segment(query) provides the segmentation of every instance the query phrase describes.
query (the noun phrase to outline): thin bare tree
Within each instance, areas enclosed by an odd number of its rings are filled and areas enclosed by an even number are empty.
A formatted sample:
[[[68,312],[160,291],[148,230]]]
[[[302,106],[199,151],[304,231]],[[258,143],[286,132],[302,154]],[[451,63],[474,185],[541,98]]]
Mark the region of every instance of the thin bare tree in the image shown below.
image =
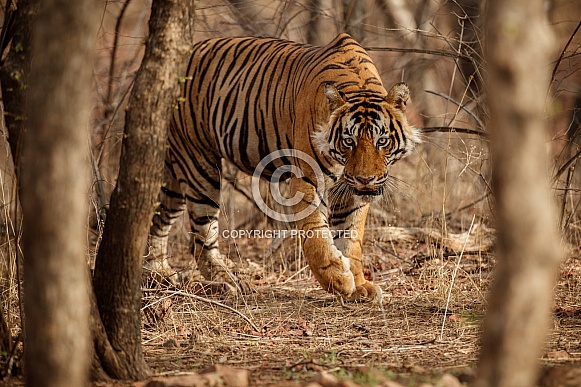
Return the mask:
[[[99,379],[110,378],[132,380],[144,378],[148,372],[142,355],[140,323],[142,258],[146,248],[147,237],[161,181],[169,117],[179,94],[179,81],[193,38],[194,0],[153,0],[149,25],[149,35],[143,61],[137,75],[127,109],[118,181],[110,201],[103,237],[96,260],[93,280],[96,303],[92,311],[95,352],[93,367],[93,377]]]
[[[537,365],[545,339],[557,270],[562,255],[556,230],[556,218],[549,189],[548,162],[545,145],[547,130],[544,114],[545,97],[549,83],[550,59],[554,38],[546,17],[543,0],[490,0],[488,6],[487,29],[488,101],[491,119],[489,123],[493,164],[493,187],[496,194],[497,236],[498,265],[489,299],[489,305],[484,328],[477,386],[503,387],[534,386],[537,374]]]
[[[32,386],[83,386],[87,383],[90,354],[89,301],[85,224],[88,207],[86,199],[89,185],[87,135],[87,125],[90,113],[90,98],[94,45],[97,31],[99,10],[94,0],[81,0],[71,3],[65,0],[38,1],[39,10],[33,29],[32,63],[27,98],[26,130],[24,134],[21,170],[21,202],[26,226],[23,232],[22,248],[26,261],[24,273],[25,287],[24,295],[26,320],[25,339],[26,384]]]

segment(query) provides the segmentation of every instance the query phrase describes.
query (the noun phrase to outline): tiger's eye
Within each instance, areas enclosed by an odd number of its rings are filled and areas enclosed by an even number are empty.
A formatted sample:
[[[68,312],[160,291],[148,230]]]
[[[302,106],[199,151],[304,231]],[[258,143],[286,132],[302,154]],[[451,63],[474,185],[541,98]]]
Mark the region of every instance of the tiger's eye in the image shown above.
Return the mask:
[[[344,137],[343,142],[344,146],[349,147],[353,147],[355,144],[355,142],[353,138],[349,137],[345,138]]]
[[[387,137],[382,137],[377,140],[377,146],[380,147],[384,147],[388,144],[389,140],[389,138]]]

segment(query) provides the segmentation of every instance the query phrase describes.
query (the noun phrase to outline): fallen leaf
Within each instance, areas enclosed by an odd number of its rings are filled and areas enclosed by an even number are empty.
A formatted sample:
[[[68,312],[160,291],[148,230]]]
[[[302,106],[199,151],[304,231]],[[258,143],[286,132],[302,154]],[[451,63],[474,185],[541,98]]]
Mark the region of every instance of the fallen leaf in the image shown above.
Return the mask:
[[[453,322],[466,322],[468,318],[459,316],[456,314],[451,314],[448,319]]]

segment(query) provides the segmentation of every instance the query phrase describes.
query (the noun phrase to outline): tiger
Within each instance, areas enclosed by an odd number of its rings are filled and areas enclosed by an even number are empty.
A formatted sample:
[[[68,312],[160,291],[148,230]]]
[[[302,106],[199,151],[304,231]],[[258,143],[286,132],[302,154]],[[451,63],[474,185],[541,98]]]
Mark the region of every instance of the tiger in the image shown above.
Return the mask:
[[[410,94],[408,86],[404,82],[397,83],[388,91],[384,88],[379,73],[365,49],[348,34],[342,33],[325,46],[315,46],[276,38],[258,37],[214,38],[196,43],[182,78],[181,94],[169,124],[168,142],[165,159],[164,178],[149,234],[150,257],[157,263],[167,260],[168,235],[174,223],[186,209],[192,231],[191,252],[202,275],[208,280],[228,282],[236,291],[244,291],[241,281],[225,262],[220,252],[218,221],[220,210],[221,160],[225,159],[241,171],[252,174],[264,158],[274,151],[291,150],[264,167],[260,178],[272,179],[278,168],[292,166],[302,172],[289,175],[290,196],[300,198],[292,204],[292,214],[306,211],[307,215],[296,219],[295,226],[301,233],[302,250],[312,273],[323,289],[338,296],[340,300],[369,300],[381,303],[382,293],[380,286],[365,278],[362,261],[364,226],[370,205],[394,185],[388,169],[396,161],[409,154],[420,141],[420,131],[408,122],[405,113]],[[304,157],[295,157],[293,151],[314,160],[317,168],[312,168]],[[316,187],[321,180],[316,170],[323,174],[324,190]],[[333,233],[332,230],[350,230],[354,232]]]

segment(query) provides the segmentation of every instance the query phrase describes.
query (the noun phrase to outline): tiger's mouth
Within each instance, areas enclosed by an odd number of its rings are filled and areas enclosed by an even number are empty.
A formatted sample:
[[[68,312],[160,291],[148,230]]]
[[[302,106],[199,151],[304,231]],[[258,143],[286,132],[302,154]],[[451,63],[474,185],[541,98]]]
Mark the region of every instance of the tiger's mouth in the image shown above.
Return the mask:
[[[384,188],[383,184],[377,183],[378,179],[374,176],[369,176],[363,177],[359,176],[355,177],[348,174],[344,174],[344,180],[350,188],[352,193],[357,196],[370,197],[380,196],[384,193]]]
[[[355,188],[354,190],[354,194],[358,196],[379,196],[382,194],[382,190],[379,188]]]

